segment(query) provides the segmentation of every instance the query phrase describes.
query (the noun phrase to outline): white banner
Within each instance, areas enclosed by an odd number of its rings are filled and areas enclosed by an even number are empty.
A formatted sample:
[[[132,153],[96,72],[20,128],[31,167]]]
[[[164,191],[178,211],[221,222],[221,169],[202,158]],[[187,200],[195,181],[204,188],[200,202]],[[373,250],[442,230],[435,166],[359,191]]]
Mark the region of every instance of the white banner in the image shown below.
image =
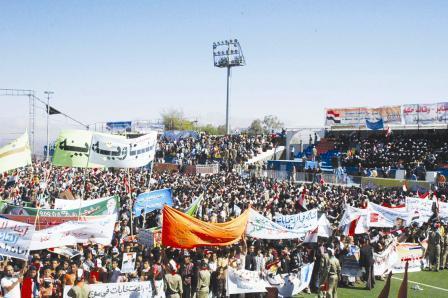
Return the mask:
[[[313,270],[314,262],[309,264],[304,264],[301,268],[300,274],[288,274],[276,275],[272,277],[267,278],[269,283],[271,287],[275,287],[278,289],[278,293],[279,297],[292,297],[298,294],[302,291],[307,287],[308,287],[311,280]]]
[[[121,271],[121,273],[130,273],[134,271],[135,271],[136,254],[135,252],[133,253],[124,253],[123,256]]]
[[[304,234],[297,233],[294,231],[289,230],[282,226],[270,220],[252,209],[250,209],[249,219],[246,228],[246,235],[254,238],[261,239],[296,239],[300,237],[304,236]]]
[[[409,223],[413,222],[417,222],[421,224],[428,221],[431,216],[433,215],[433,211],[432,207],[435,202],[431,200],[427,199],[423,199],[410,197],[406,197],[406,207],[409,214]],[[438,202],[439,208],[439,216],[443,219],[448,220],[448,203]]]
[[[346,205],[345,204],[345,208],[338,227],[342,227],[349,224],[354,220],[358,219],[358,217],[363,217],[367,218],[368,216],[368,209],[362,209]]]
[[[116,215],[112,215],[108,216],[98,216],[98,218],[89,218],[89,221],[71,221],[60,224],[56,226],[41,230],[34,233],[30,247],[30,250],[38,250],[57,247],[73,245],[80,243],[84,244],[89,243],[96,243],[104,245],[110,245],[112,240],[116,219]]]
[[[151,281],[146,281],[144,282],[136,282],[114,283],[109,283],[89,284],[86,286],[90,289],[89,297],[96,297],[119,298],[143,298],[152,297],[153,293],[152,292]],[[73,297],[70,292],[72,286],[65,286],[63,293],[63,298],[68,298]]]
[[[409,213],[406,210],[406,208],[390,208],[378,205],[374,203],[369,202],[368,208],[370,213],[370,218],[369,227],[384,227],[391,228],[395,226],[400,226],[400,224],[397,220],[402,218],[404,227],[408,218]]]
[[[438,104],[411,104],[409,105],[403,105],[403,117],[406,124],[434,124],[438,122]]]
[[[26,166],[31,164],[31,150],[30,150],[28,133],[25,133],[17,139],[10,143],[0,149],[0,173],[1,173],[17,168]]]
[[[87,200],[77,199],[71,200],[55,198],[55,204],[54,209],[62,210],[73,209],[88,207],[95,204],[109,200],[114,198],[112,195],[111,197],[107,197],[96,199]]]
[[[29,249],[32,237],[35,230],[35,226],[7,219],[0,218],[0,255],[25,260],[27,260],[29,255]]]
[[[389,245],[385,250],[380,253],[375,253],[375,251],[373,255],[374,259],[374,275],[377,276],[381,276],[388,273],[392,268],[395,263],[399,262],[398,255],[396,249],[396,245],[398,244],[394,242]]]
[[[266,287],[270,287],[269,283],[262,279],[257,271],[251,271],[242,269],[240,270],[236,270],[228,266],[227,277],[227,296],[234,294],[257,293],[267,292]]]
[[[317,208],[312,210],[308,211],[297,214],[291,215],[276,215],[273,219],[274,222],[284,227],[297,233],[305,234],[305,233],[314,229],[317,227],[318,215]]]
[[[157,134],[155,131],[148,134],[137,138],[128,139],[124,137],[101,134],[93,134],[89,159],[90,163],[102,165],[106,167],[125,168],[133,168],[145,166],[154,159],[156,144]]]

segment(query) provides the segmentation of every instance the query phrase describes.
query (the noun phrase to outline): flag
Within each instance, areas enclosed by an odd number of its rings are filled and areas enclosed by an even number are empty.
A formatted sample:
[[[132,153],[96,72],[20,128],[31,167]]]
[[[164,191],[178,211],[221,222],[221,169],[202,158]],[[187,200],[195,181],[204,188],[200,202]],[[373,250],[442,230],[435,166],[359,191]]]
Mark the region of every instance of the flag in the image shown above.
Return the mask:
[[[383,119],[378,120],[375,122],[369,121],[367,118],[366,121],[366,128],[372,130],[380,130],[384,129],[384,126]]]
[[[46,105],[46,110],[49,115],[59,114],[63,114],[58,110],[56,109],[51,106]]]
[[[129,186],[129,181],[128,181],[126,176],[124,176],[123,181],[126,191],[126,193],[130,193],[131,191],[130,184]]]
[[[387,279],[386,283],[379,296],[377,297],[380,298],[388,298],[389,296],[391,281],[392,271],[390,271],[390,272]]]
[[[17,139],[1,148],[0,149],[0,173],[2,173],[17,168],[26,166],[31,164],[31,150],[29,144],[29,139],[27,131],[21,136]]]
[[[389,126],[386,131],[386,138],[390,137],[390,136],[392,132],[391,128]]]
[[[203,194],[200,195],[200,196],[193,201],[191,205],[185,212],[185,214],[189,215],[193,217],[195,216],[203,199]]]
[[[162,245],[177,248],[191,249],[191,248],[207,246],[227,246],[239,241],[244,234],[249,217],[249,208],[240,216],[230,221],[223,223],[213,223],[205,222],[185,214],[168,206],[164,206],[163,211],[162,240]]]
[[[429,195],[429,191],[428,191],[424,193],[419,193],[417,190],[418,197],[422,199],[426,199]]]
[[[407,192],[407,188],[406,181],[404,181],[403,184],[402,188],[404,192]]]
[[[407,298],[408,279],[408,262],[407,260],[405,267],[405,271],[403,280],[399,289],[398,295],[397,298]]]
[[[336,123],[340,124],[341,122],[340,117],[340,113],[337,112],[333,110],[327,110],[327,114],[326,117],[327,121],[333,121],[331,122]]]

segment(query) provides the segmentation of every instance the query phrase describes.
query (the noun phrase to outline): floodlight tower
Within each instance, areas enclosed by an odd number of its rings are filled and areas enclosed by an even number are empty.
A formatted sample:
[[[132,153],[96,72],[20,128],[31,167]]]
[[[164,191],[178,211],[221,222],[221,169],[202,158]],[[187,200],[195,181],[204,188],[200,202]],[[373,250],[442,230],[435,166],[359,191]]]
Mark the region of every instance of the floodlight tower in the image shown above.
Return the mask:
[[[237,39],[231,39],[229,40],[221,41],[213,43],[213,50],[214,66],[221,68],[227,68],[227,85],[226,108],[226,134],[230,134],[229,111],[230,89],[230,83],[231,67],[240,66],[245,66],[245,59],[240,45]]]

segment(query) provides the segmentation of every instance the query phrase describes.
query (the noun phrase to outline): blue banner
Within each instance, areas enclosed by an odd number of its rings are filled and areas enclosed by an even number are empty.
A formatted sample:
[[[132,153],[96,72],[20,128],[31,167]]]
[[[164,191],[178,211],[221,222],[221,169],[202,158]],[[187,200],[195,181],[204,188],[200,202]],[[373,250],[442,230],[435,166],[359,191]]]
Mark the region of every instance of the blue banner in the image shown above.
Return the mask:
[[[134,205],[133,212],[136,216],[140,216],[142,212],[147,213],[153,211],[157,209],[162,209],[164,205],[173,206],[172,191],[169,187],[166,189],[156,190],[154,191],[143,193],[137,196],[136,200]]]
[[[197,139],[199,138],[199,134],[197,132],[193,131],[179,131],[174,130],[170,131],[165,131],[162,137],[169,141],[178,141],[182,139],[189,138],[191,138],[189,137]]]
[[[371,130],[379,130],[384,129],[384,126],[383,119],[381,119],[375,122],[372,122],[367,119],[366,120],[366,127]]]
[[[132,122],[130,121],[123,121],[119,122],[107,122],[106,124],[106,128],[109,130],[124,130],[131,129],[132,126]]]

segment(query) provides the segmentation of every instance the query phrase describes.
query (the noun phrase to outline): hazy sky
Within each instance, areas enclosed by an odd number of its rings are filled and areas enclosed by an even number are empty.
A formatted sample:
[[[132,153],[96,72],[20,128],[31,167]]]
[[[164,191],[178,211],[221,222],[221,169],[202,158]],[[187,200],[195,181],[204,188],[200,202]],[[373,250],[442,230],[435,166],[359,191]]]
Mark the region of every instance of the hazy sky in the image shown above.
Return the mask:
[[[164,109],[181,108],[187,116],[205,123],[224,124],[225,110],[225,70],[213,68],[212,41],[235,38],[240,40],[247,62],[245,67],[234,69],[232,79],[231,114],[233,126],[248,125],[252,119],[268,114],[276,114],[290,127],[323,125],[324,107],[363,106],[378,106],[392,104],[435,102],[448,99],[448,1],[221,1],[13,1],[1,0],[0,5],[0,88],[18,88],[35,89],[41,97],[44,90],[54,90],[52,105],[87,123],[119,120],[156,119]],[[8,118],[27,119],[26,98],[2,97],[3,107],[0,118],[5,125]]]

